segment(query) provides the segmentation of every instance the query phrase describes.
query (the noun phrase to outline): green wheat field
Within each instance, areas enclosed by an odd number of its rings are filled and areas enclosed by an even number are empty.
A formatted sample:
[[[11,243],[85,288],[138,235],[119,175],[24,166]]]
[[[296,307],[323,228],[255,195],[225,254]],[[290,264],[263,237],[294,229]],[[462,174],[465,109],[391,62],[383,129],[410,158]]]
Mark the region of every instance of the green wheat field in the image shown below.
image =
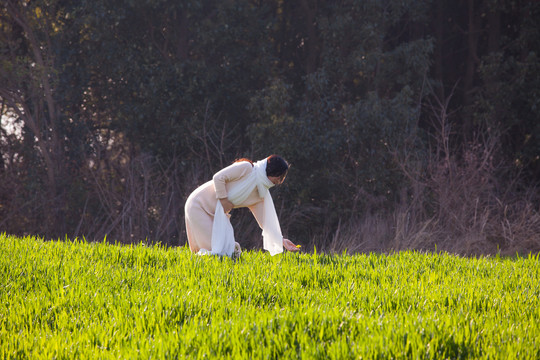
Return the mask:
[[[540,359],[540,263],[538,254],[514,258],[490,257],[465,258],[445,253],[425,253],[408,251],[390,254],[331,255],[311,253],[286,253],[272,257],[264,252],[246,250],[238,261],[218,257],[193,255],[186,247],[171,248],[141,244],[132,246],[76,241],[46,241],[33,237],[20,238],[0,234],[0,359],[44,358],[95,359],[205,358],[288,359],[292,358],[313,359]]]

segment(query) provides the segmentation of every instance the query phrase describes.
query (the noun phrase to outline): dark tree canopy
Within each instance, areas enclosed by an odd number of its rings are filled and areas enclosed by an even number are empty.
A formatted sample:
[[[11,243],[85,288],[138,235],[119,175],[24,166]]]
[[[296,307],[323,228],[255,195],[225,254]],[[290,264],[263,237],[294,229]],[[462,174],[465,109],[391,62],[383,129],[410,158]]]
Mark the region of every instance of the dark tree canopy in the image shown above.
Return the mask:
[[[262,1],[80,0],[5,0],[0,7],[0,108],[2,119],[0,138],[0,230],[18,234],[33,233],[49,237],[84,236],[90,239],[108,236],[120,241],[156,240],[169,244],[183,244],[183,202],[192,189],[238,157],[258,158],[277,152],[293,164],[286,185],[275,192],[284,229],[301,242],[337,250],[336,238],[350,236],[349,248],[376,250],[405,247],[432,248],[419,234],[428,230],[451,250],[469,252],[471,232],[481,239],[480,251],[491,251],[492,246],[516,250],[539,249],[538,231],[538,215],[536,182],[540,175],[540,2],[532,0],[424,0]],[[247,233],[246,245],[259,231],[240,214],[237,225]]]

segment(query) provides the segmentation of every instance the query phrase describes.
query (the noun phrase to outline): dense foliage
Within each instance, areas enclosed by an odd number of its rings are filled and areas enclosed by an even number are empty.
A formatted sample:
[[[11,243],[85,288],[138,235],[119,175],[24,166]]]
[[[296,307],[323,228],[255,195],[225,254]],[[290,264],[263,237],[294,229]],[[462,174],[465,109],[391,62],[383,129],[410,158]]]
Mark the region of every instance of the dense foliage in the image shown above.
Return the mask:
[[[16,234],[32,233],[50,237],[83,235],[100,240],[105,235],[121,241],[160,241],[170,244],[184,244],[183,203],[190,191],[237,157],[259,158],[279,152],[294,165],[285,185],[275,193],[285,231],[305,244],[328,245],[344,232],[368,234],[376,243],[355,246],[358,250],[408,247],[431,248],[423,233],[439,233],[451,251],[540,250],[536,180],[540,174],[540,59],[540,2],[529,0],[465,0],[459,1],[367,0],[239,1],[101,0],[5,0],[0,7],[0,109],[2,117],[0,140],[0,227]],[[237,221],[247,243],[260,236],[240,213]],[[378,225],[365,225],[371,216]]]
[[[358,255],[283,254],[272,257],[262,252],[245,252],[236,263],[227,258],[194,255],[185,247],[166,248],[141,244],[125,246],[70,241],[48,242],[34,238],[19,238],[0,235],[0,249],[4,255],[0,260],[0,358],[227,358],[266,359],[289,358],[338,359],[349,358],[438,359],[507,359],[512,358],[535,359],[539,357],[540,325],[539,321],[540,271],[538,255],[512,259],[494,257],[464,258],[443,253],[433,254],[406,251],[387,255],[366,254]]]

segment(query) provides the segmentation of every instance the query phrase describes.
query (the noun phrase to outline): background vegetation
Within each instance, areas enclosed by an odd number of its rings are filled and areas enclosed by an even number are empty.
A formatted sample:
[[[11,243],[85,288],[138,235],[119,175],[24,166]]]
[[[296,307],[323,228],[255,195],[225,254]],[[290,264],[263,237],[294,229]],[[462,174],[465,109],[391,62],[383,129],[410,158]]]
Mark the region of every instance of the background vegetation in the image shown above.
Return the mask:
[[[540,2],[532,0],[375,0],[225,1],[117,0],[5,0],[0,6],[0,229],[15,234],[37,234],[48,237],[108,238],[123,242],[147,240],[172,245],[184,245],[183,202],[191,191],[237,157],[259,158],[279,152],[294,165],[285,185],[274,192],[284,232],[299,243],[330,251],[363,251],[397,249],[444,249],[460,253],[523,252],[540,250],[539,193],[535,184],[540,175],[540,31]],[[260,246],[260,232],[248,213],[239,211],[233,217],[242,246]]]
[[[537,359],[539,355],[540,327],[539,319],[540,271],[538,255],[523,257],[463,257],[442,253],[424,253],[405,251],[388,255],[383,254],[329,255],[288,253],[272,257],[260,251],[248,251],[236,262],[224,257],[194,255],[185,247],[148,246],[143,244],[122,246],[100,243],[53,241],[0,235],[0,248],[5,256],[0,257],[0,357],[7,359],[31,358],[124,359],[172,358],[267,359],[291,358],[330,359],[358,358],[429,359]]]

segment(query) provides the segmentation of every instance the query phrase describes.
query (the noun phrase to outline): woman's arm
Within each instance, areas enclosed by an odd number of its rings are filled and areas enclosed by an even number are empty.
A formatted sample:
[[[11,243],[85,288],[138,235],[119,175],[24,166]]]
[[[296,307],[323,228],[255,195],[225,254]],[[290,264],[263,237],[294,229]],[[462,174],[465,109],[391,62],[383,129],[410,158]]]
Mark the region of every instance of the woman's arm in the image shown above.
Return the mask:
[[[265,202],[261,201],[249,207],[250,210],[253,214],[258,223],[260,228],[263,229],[263,225],[264,207],[264,203]],[[286,250],[293,252],[299,251],[300,249],[291,241],[289,239],[283,238],[283,245]]]
[[[228,200],[228,198],[223,198],[218,200],[221,202],[223,209],[225,213],[228,213],[233,209],[234,205],[231,201]]]
[[[286,250],[293,252],[299,251],[300,249],[293,243],[289,239],[283,238],[283,245]]]
[[[218,172],[213,176],[213,180],[216,196],[221,203],[223,208],[226,213],[233,209],[233,205],[228,198],[228,195],[226,185],[229,182],[234,181],[243,177],[247,175],[251,172],[252,166],[249,162],[239,162],[231,165],[223,169]]]
[[[254,216],[261,230],[263,229],[264,209],[264,203],[265,202],[261,201],[255,204],[248,207]]]

